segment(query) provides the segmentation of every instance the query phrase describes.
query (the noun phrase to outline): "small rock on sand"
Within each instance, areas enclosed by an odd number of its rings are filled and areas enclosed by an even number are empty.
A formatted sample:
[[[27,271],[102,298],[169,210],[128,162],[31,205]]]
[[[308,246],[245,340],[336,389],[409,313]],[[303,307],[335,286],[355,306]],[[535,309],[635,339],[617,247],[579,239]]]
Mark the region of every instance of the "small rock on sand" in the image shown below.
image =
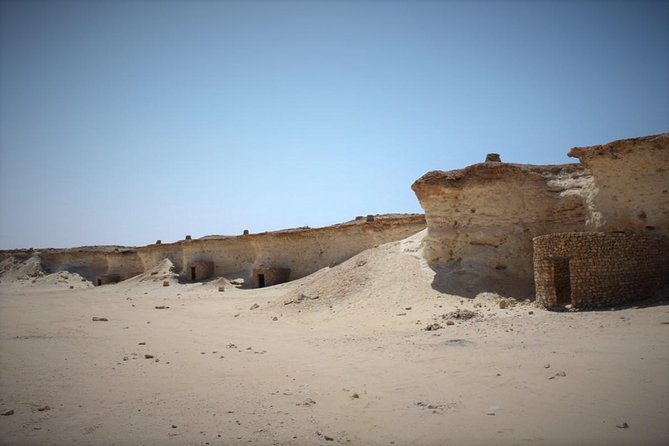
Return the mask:
[[[259,308],[259,305],[257,304],[253,304],[250,308],[250,310],[253,310]]]
[[[7,411],[0,413],[0,416],[10,416],[15,414],[14,410],[7,410]]]
[[[146,354],[144,355],[145,359],[153,359],[154,357],[155,356],[150,354]]]
[[[163,286],[166,287],[170,286],[170,282],[168,281],[163,281]]]
[[[627,422],[622,422],[624,423],[617,424],[616,427],[621,429],[625,429],[629,428],[629,426]]]
[[[92,321],[108,321],[108,319],[104,317],[92,317]]]

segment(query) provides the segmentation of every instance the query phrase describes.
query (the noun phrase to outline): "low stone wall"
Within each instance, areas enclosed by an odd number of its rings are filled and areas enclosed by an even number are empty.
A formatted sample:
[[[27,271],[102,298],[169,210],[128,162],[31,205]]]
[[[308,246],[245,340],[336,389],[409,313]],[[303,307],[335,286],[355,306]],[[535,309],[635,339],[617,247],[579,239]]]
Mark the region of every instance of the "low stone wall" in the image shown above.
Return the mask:
[[[582,232],[568,232],[551,234],[535,237],[533,241],[534,251],[534,272],[537,300],[547,308],[564,306],[570,304],[575,308],[590,308],[617,305],[650,297],[669,285],[669,243],[666,238],[624,233]]]

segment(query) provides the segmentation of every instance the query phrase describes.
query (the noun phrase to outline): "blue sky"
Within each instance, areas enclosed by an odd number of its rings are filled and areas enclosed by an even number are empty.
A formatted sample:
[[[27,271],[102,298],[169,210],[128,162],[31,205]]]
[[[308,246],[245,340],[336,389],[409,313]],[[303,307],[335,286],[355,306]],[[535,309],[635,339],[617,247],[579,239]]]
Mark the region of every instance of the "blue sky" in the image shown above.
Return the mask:
[[[118,1],[71,2],[2,1],[0,8],[0,248],[63,247],[98,244],[144,245],[160,239],[173,242],[187,235],[236,234],[303,226],[318,227],[348,220],[358,215],[422,211],[409,185],[429,170],[450,170],[483,161],[487,152],[500,152],[504,161],[537,164],[574,162],[565,156],[569,148],[669,131],[669,2],[487,1],[217,1]]]

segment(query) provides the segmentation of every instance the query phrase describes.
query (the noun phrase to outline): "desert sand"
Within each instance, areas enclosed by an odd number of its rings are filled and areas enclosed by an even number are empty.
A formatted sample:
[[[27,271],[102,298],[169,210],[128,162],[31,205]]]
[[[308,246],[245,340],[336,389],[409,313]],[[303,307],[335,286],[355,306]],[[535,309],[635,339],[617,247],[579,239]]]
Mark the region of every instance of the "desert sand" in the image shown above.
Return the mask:
[[[470,299],[433,290],[434,272],[421,257],[422,233],[403,241],[382,245],[296,281],[262,289],[244,289],[224,280],[187,284],[180,283],[164,261],[155,270],[117,284],[94,287],[76,274],[62,272],[27,280],[7,273],[0,284],[0,427],[0,445],[232,445],[239,444],[288,445],[336,444],[393,445],[661,445],[669,442],[669,301],[655,300],[609,311],[549,312],[528,301],[509,300],[487,292]]]

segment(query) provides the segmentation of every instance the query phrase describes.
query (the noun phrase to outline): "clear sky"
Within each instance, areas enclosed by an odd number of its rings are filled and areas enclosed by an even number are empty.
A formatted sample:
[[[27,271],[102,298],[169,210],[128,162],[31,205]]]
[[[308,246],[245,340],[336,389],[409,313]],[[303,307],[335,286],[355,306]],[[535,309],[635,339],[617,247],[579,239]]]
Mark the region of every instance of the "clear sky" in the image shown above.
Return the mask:
[[[617,139],[669,131],[669,2],[641,1],[473,1],[68,1],[2,1],[0,12],[0,248],[61,247],[100,244],[145,245],[160,239],[166,242],[212,234],[236,234],[303,226],[320,227],[367,214],[422,211],[409,185],[429,170],[451,170],[482,161],[488,152],[500,152],[503,161],[536,164],[575,162],[565,156],[570,147],[604,143]]]

